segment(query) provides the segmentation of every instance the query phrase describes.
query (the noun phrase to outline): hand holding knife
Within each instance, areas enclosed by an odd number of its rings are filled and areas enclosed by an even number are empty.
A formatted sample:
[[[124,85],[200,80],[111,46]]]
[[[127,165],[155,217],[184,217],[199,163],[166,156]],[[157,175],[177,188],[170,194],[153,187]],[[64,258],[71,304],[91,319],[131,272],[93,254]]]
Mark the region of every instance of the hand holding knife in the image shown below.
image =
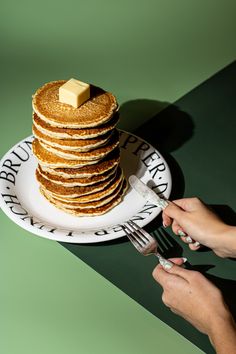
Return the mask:
[[[161,208],[163,210],[167,207],[169,203],[168,201],[164,199],[159,197],[152,189],[142,182],[139,178],[134,175],[131,175],[129,178],[129,182],[132,188],[137,192],[146,200],[147,200]]]
[[[168,200],[161,198],[149,187],[144,183],[137,177],[135,175],[131,175],[129,178],[129,182],[132,188],[140,195],[146,200],[156,205],[163,210],[168,206],[169,202]],[[188,243],[193,243],[192,237],[185,235],[182,230],[180,236],[184,237],[186,236],[186,241],[187,239]]]

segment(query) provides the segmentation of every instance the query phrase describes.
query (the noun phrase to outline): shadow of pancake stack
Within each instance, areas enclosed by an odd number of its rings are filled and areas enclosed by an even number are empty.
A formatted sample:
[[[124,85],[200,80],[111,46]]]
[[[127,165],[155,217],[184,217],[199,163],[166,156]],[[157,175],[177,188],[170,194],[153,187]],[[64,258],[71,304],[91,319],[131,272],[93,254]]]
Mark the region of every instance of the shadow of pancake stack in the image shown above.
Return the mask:
[[[38,161],[38,166],[36,170],[36,176],[42,195],[56,207],[77,216],[90,216],[101,215],[109,211],[121,201],[127,187],[127,184],[120,166],[119,135],[116,125],[118,121],[118,106],[115,98],[112,94],[94,86],[90,87],[90,99],[77,108],[67,104],[59,102],[59,87],[67,81],[61,80],[48,83],[37,90],[33,97],[33,133],[35,137],[33,144],[33,152]]]

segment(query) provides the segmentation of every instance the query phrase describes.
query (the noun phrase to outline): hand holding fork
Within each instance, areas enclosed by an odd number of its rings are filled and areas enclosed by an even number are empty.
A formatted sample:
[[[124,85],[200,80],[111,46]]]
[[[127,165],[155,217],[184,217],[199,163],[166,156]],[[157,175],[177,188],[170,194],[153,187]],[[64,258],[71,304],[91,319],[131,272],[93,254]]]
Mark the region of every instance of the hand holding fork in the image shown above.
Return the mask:
[[[160,263],[163,267],[163,268],[167,270],[171,268],[172,268],[173,264],[172,262],[166,259],[157,251],[158,247],[158,244],[155,238],[153,237],[147,232],[132,221],[129,221],[123,225],[121,225],[125,233],[131,242],[138,251],[145,256],[153,254],[157,257]]]

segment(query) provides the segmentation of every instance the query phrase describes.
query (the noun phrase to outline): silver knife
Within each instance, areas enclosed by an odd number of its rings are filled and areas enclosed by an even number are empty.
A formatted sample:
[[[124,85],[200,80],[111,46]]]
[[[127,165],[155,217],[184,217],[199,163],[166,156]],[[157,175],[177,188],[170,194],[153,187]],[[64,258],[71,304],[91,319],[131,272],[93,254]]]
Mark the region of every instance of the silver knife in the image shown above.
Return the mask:
[[[131,175],[129,178],[129,182],[132,188],[137,192],[145,199],[161,208],[163,211],[168,205],[168,201],[164,199],[159,197],[153,190],[144,183],[137,177],[135,175]]]

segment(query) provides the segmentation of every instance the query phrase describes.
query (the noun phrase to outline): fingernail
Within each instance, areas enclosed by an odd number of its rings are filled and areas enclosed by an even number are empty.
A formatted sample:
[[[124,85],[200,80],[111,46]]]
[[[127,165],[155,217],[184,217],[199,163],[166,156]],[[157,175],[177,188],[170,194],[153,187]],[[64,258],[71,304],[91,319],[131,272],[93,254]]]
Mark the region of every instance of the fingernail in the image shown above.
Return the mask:
[[[196,247],[200,246],[200,244],[197,240],[196,242],[192,244]]]
[[[162,267],[166,270],[168,270],[172,268],[173,267],[173,263],[171,261],[167,260],[161,258],[159,261]]]
[[[193,241],[191,237],[189,236],[185,238],[186,242],[190,244],[191,243],[193,243]]]
[[[173,263],[169,262],[165,262],[163,265],[163,267],[165,270],[169,270],[173,267]]]
[[[183,263],[186,263],[187,259],[188,258],[182,257]]]
[[[186,233],[181,230],[178,230],[178,235],[182,237],[186,237],[187,236]]]

